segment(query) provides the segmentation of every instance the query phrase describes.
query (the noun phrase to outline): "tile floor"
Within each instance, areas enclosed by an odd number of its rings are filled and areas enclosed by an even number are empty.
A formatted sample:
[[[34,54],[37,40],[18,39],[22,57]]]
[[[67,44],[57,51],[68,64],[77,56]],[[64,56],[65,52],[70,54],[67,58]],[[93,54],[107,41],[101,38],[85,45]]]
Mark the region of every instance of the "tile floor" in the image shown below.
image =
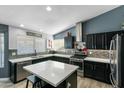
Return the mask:
[[[113,87],[109,84],[98,81],[88,78],[80,77],[78,75],[78,88],[111,88]],[[25,88],[26,84],[26,80],[22,81],[18,83],[14,84],[9,80],[5,81],[0,81],[0,88]],[[33,87],[32,86],[30,82],[29,84],[29,88]]]

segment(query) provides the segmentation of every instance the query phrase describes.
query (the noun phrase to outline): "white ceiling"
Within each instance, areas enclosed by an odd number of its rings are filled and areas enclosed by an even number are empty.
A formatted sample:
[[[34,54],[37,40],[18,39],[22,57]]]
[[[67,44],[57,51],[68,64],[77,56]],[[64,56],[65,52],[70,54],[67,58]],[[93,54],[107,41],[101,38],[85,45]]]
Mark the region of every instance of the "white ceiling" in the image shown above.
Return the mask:
[[[7,6],[0,6],[0,23],[11,25],[19,27],[20,24],[24,24],[25,25],[24,28],[39,31],[41,28],[43,32],[50,34],[54,34],[68,28],[69,27],[80,21],[84,21],[94,17],[111,10],[119,6],[111,5],[76,5],[65,5],[59,6],[61,5],[54,5],[50,7],[52,7],[52,11],[50,12],[46,11],[46,6],[44,5],[31,5],[21,6],[17,5],[15,6],[11,6],[5,5]]]

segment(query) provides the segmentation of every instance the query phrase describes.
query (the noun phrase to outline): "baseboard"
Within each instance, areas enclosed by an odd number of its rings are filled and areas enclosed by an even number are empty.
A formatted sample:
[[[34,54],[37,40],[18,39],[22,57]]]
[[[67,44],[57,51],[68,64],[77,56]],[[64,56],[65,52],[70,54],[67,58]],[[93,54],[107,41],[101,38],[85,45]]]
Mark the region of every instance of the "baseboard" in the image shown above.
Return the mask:
[[[0,81],[5,81],[10,80],[10,78],[0,78]]]

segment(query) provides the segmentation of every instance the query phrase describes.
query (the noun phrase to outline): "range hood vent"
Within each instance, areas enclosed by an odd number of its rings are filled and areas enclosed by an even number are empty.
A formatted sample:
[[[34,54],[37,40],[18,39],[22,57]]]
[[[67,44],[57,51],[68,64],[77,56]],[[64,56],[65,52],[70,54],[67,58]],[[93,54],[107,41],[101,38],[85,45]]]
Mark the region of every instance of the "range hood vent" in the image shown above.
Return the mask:
[[[26,32],[27,36],[33,36],[42,38],[42,34],[39,34],[30,32]]]
[[[82,42],[82,38],[83,34],[82,29],[82,23],[80,22],[76,24],[76,41],[78,41]]]

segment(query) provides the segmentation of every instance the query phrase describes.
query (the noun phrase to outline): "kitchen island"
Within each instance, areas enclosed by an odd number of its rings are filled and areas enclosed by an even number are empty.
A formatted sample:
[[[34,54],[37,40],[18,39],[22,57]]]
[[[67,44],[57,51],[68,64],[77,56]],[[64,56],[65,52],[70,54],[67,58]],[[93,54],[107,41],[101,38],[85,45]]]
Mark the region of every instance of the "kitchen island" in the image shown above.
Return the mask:
[[[71,56],[73,55],[59,54],[41,54],[43,55],[32,56],[19,58],[11,59],[9,60],[10,64],[10,79],[13,83],[17,83],[23,80],[28,76],[31,74],[29,73],[25,70],[24,71],[23,66],[27,66],[27,65],[39,63],[45,61],[51,60],[55,61],[59,61],[60,62],[69,64],[69,60],[70,56]]]
[[[62,87],[67,88],[65,87],[76,88],[77,86],[77,72],[78,66],[76,66],[68,64],[55,61],[49,60],[47,61],[46,61],[39,63],[31,65],[26,66],[22,67],[27,71],[30,72],[30,73],[35,75],[47,83],[54,87]]]

